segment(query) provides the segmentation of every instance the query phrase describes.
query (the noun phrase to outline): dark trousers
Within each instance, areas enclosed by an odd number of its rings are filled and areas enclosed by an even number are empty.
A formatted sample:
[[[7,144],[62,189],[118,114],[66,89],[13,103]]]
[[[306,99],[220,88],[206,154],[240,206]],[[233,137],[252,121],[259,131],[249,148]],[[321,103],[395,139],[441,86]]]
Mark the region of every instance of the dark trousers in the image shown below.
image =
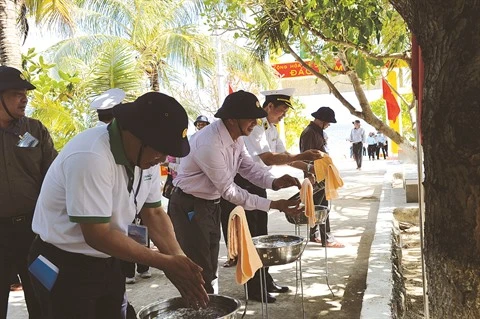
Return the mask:
[[[361,168],[362,164],[362,160],[363,156],[362,154],[363,150],[363,143],[361,142],[357,142],[359,143],[353,143],[353,155],[357,165],[357,168]]]
[[[375,159],[376,154],[377,150],[377,148],[376,144],[369,144],[368,147],[368,153],[369,159]]]
[[[9,218],[3,218],[0,222],[0,318],[6,318],[10,288],[13,273],[18,274],[21,279],[27,307],[30,319],[41,318],[40,306],[36,300],[33,288],[28,273],[27,258],[30,247],[35,235],[31,229],[31,217],[21,219],[15,223]]]
[[[252,210],[250,211],[246,211],[246,217],[250,233],[252,237],[260,236],[268,234],[268,213],[260,210]],[[267,195],[266,190],[255,185],[246,180],[238,174],[235,176],[235,183],[239,186],[248,191],[249,193],[257,195],[266,199]],[[227,201],[222,198],[221,200],[222,212],[222,228],[226,244],[227,242],[227,237],[228,221],[230,212],[237,206]],[[247,282],[248,291],[258,294],[260,293],[260,269],[255,273],[254,277]],[[273,280],[268,271],[268,267],[265,268],[267,285],[272,284]]]
[[[214,288],[216,284],[218,276],[218,266],[219,244],[221,235],[220,228],[220,200],[205,200],[182,192],[179,188],[175,188],[169,201],[168,212],[173,224],[177,240],[185,254],[196,263],[203,268],[202,276],[205,282],[204,287],[208,293],[215,293]]]
[[[322,242],[322,246],[326,246],[326,241],[328,241],[331,236],[330,233],[330,227],[329,216],[328,216],[325,224],[317,225],[316,225],[310,229],[310,237],[313,238],[320,238]],[[323,189],[313,195],[314,205],[321,205],[329,207],[328,206],[328,202],[325,197],[325,190]]]
[[[385,160],[388,155],[388,148],[385,144],[381,143],[379,143],[377,148],[376,153],[377,159],[379,159],[380,150],[382,150],[383,156]]]
[[[121,263],[122,273],[123,271],[125,277],[131,278],[135,277],[135,267],[136,269],[137,273],[141,273],[145,272],[149,270],[149,266],[134,263],[125,261],[122,261]]]
[[[125,278],[121,270],[120,261],[115,258],[97,258],[65,251],[43,241],[37,236],[31,248],[29,256],[29,263],[33,262],[36,257],[41,254],[59,268],[58,278],[50,292],[32,275],[31,276],[36,295],[41,305],[43,319],[99,319],[103,318],[122,319],[121,308],[125,290]]]

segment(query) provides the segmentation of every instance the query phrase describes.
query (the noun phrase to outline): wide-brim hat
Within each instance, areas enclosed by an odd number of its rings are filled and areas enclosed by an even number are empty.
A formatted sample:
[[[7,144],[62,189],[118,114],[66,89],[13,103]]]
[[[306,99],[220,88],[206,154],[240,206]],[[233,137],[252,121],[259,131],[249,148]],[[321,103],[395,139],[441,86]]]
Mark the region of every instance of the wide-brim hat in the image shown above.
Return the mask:
[[[37,88],[26,79],[22,72],[15,68],[6,66],[0,66],[0,91],[11,89],[21,89],[32,90]]]
[[[335,118],[335,113],[331,108],[327,107],[320,107],[318,110],[311,114],[313,117],[322,121],[330,123],[337,123],[336,119]]]
[[[140,139],[142,143],[151,147],[159,152],[176,157],[184,157],[191,151],[187,137],[188,116],[181,104],[172,97],[158,92],[149,92],[137,98],[134,102],[116,105],[113,109],[113,113],[121,128],[127,130]]]
[[[199,115],[194,122],[194,126],[198,125],[197,124],[197,123],[202,122],[209,124],[210,124],[210,123],[207,117],[203,115]]]
[[[225,99],[221,107],[214,116],[217,118],[226,119],[254,119],[266,117],[268,115],[266,111],[262,108],[256,96],[252,93],[241,90],[236,92],[229,94]]]

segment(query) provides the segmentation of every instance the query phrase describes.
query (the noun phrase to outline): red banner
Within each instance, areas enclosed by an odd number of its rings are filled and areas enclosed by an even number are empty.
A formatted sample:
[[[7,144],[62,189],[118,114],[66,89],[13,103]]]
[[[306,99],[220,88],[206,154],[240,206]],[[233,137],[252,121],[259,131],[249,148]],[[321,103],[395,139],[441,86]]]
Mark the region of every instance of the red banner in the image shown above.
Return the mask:
[[[314,74],[305,68],[298,62],[288,62],[290,63],[285,63],[273,64],[272,66],[280,75],[280,77],[285,78],[305,76],[311,76]],[[315,71],[318,71],[318,67],[313,62],[307,61],[305,62],[312,67]]]

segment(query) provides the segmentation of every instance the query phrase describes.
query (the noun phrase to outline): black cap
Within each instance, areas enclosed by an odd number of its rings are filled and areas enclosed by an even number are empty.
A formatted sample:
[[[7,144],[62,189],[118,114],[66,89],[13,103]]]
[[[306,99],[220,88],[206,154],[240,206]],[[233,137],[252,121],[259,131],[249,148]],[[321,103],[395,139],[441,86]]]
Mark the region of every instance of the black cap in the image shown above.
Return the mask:
[[[113,113],[121,128],[127,130],[142,141],[141,142],[153,148],[157,151],[166,154],[177,157],[184,157],[191,151],[187,137],[188,117],[183,107],[174,98],[164,94],[156,92],[149,92],[137,98],[134,102],[116,105],[113,109]]]
[[[204,122],[208,124],[210,124],[210,123],[207,117],[203,115],[199,115],[196,119],[194,123],[194,126],[196,126],[198,122]]]
[[[359,123],[360,125],[360,120],[356,120],[352,122],[352,124]]]
[[[11,89],[21,89],[32,90],[36,88],[36,87],[26,80],[25,76],[17,69],[12,67],[4,66],[0,66],[0,91]]]
[[[216,118],[227,119],[253,119],[266,117],[268,115],[266,111],[262,108],[258,100],[254,94],[242,90],[229,94],[225,99],[222,106],[215,115]]]
[[[336,119],[335,118],[335,114],[333,110],[331,108],[327,107],[320,107],[317,111],[311,114],[314,118],[321,120],[325,122],[332,123],[337,123]]]

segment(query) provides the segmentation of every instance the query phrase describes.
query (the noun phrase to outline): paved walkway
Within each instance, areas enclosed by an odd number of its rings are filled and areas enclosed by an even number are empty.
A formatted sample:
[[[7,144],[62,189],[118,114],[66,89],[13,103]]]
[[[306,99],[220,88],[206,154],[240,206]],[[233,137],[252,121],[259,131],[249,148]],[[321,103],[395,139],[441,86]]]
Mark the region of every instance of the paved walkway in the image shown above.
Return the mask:
[[[326,283],[326,262],[323,248],[319,244],[309,243],[302,257],[302,265],[305,318],[342,318],[349,319],[360,318],[367,280],[367,275],[372,276],[372,269],[369,269],[369,260],[374,239],[381,198],[386,201],[384,188],[389,186],[384,180],[396,172],[402,172],[402,166],[398,161],[384,160],[370,161],[366,158],[361,171],[356,171],[354,162],[350,159],[334,159],[346,185],[339,192],[340,198],[332,202],[332,209],[330,217],[332,231],[338,240],[345,244],[345,248],[328,248],[328,280],[334,296],[330,292]],[[295,263],[282,266],[271,267],[270,272],[279,284],[290,286],[290,293],[277,295],[277,302],[268,306],[269,318],[302,318],[302,305],[300,291],[295,296],[296,286]],[[160,271],[154,269],[152,279],[138,279],[136,284],[127,286],[128,298],[137,310],[154,302],[178,296],[178,292]],[[238,286],[234,280],[235,269],[219,267],[219,279],[220,294],[236,298],[244,302],[244,291],[242,286]],[[276,212],[269,213],[269,229],[271,234],[294,234],[294,225],[288,223],[283,213]],[[22,292],[13,292],[10,297],[8,318],[15,319],[27,318]],[[246,318],[261,318],[261,304],[257,302],[248,302]],[[292,188],[275,192],[269,192],[269,197],[288,198],[297,191]],[[301,174],[289,167],[276,168],[277,173],[290,173],[302,178]],[[220,266],[226,259],[226,249],[222,240],[220,255]],[[396,207],[406,204],[401,195],[394,198]],[[377,271],[384,272],[390,269],[387,264]],[[388,250],[390,243],[385,241],[383,249]],[[305,235],[307,230],[304,225],[301,230]]]

